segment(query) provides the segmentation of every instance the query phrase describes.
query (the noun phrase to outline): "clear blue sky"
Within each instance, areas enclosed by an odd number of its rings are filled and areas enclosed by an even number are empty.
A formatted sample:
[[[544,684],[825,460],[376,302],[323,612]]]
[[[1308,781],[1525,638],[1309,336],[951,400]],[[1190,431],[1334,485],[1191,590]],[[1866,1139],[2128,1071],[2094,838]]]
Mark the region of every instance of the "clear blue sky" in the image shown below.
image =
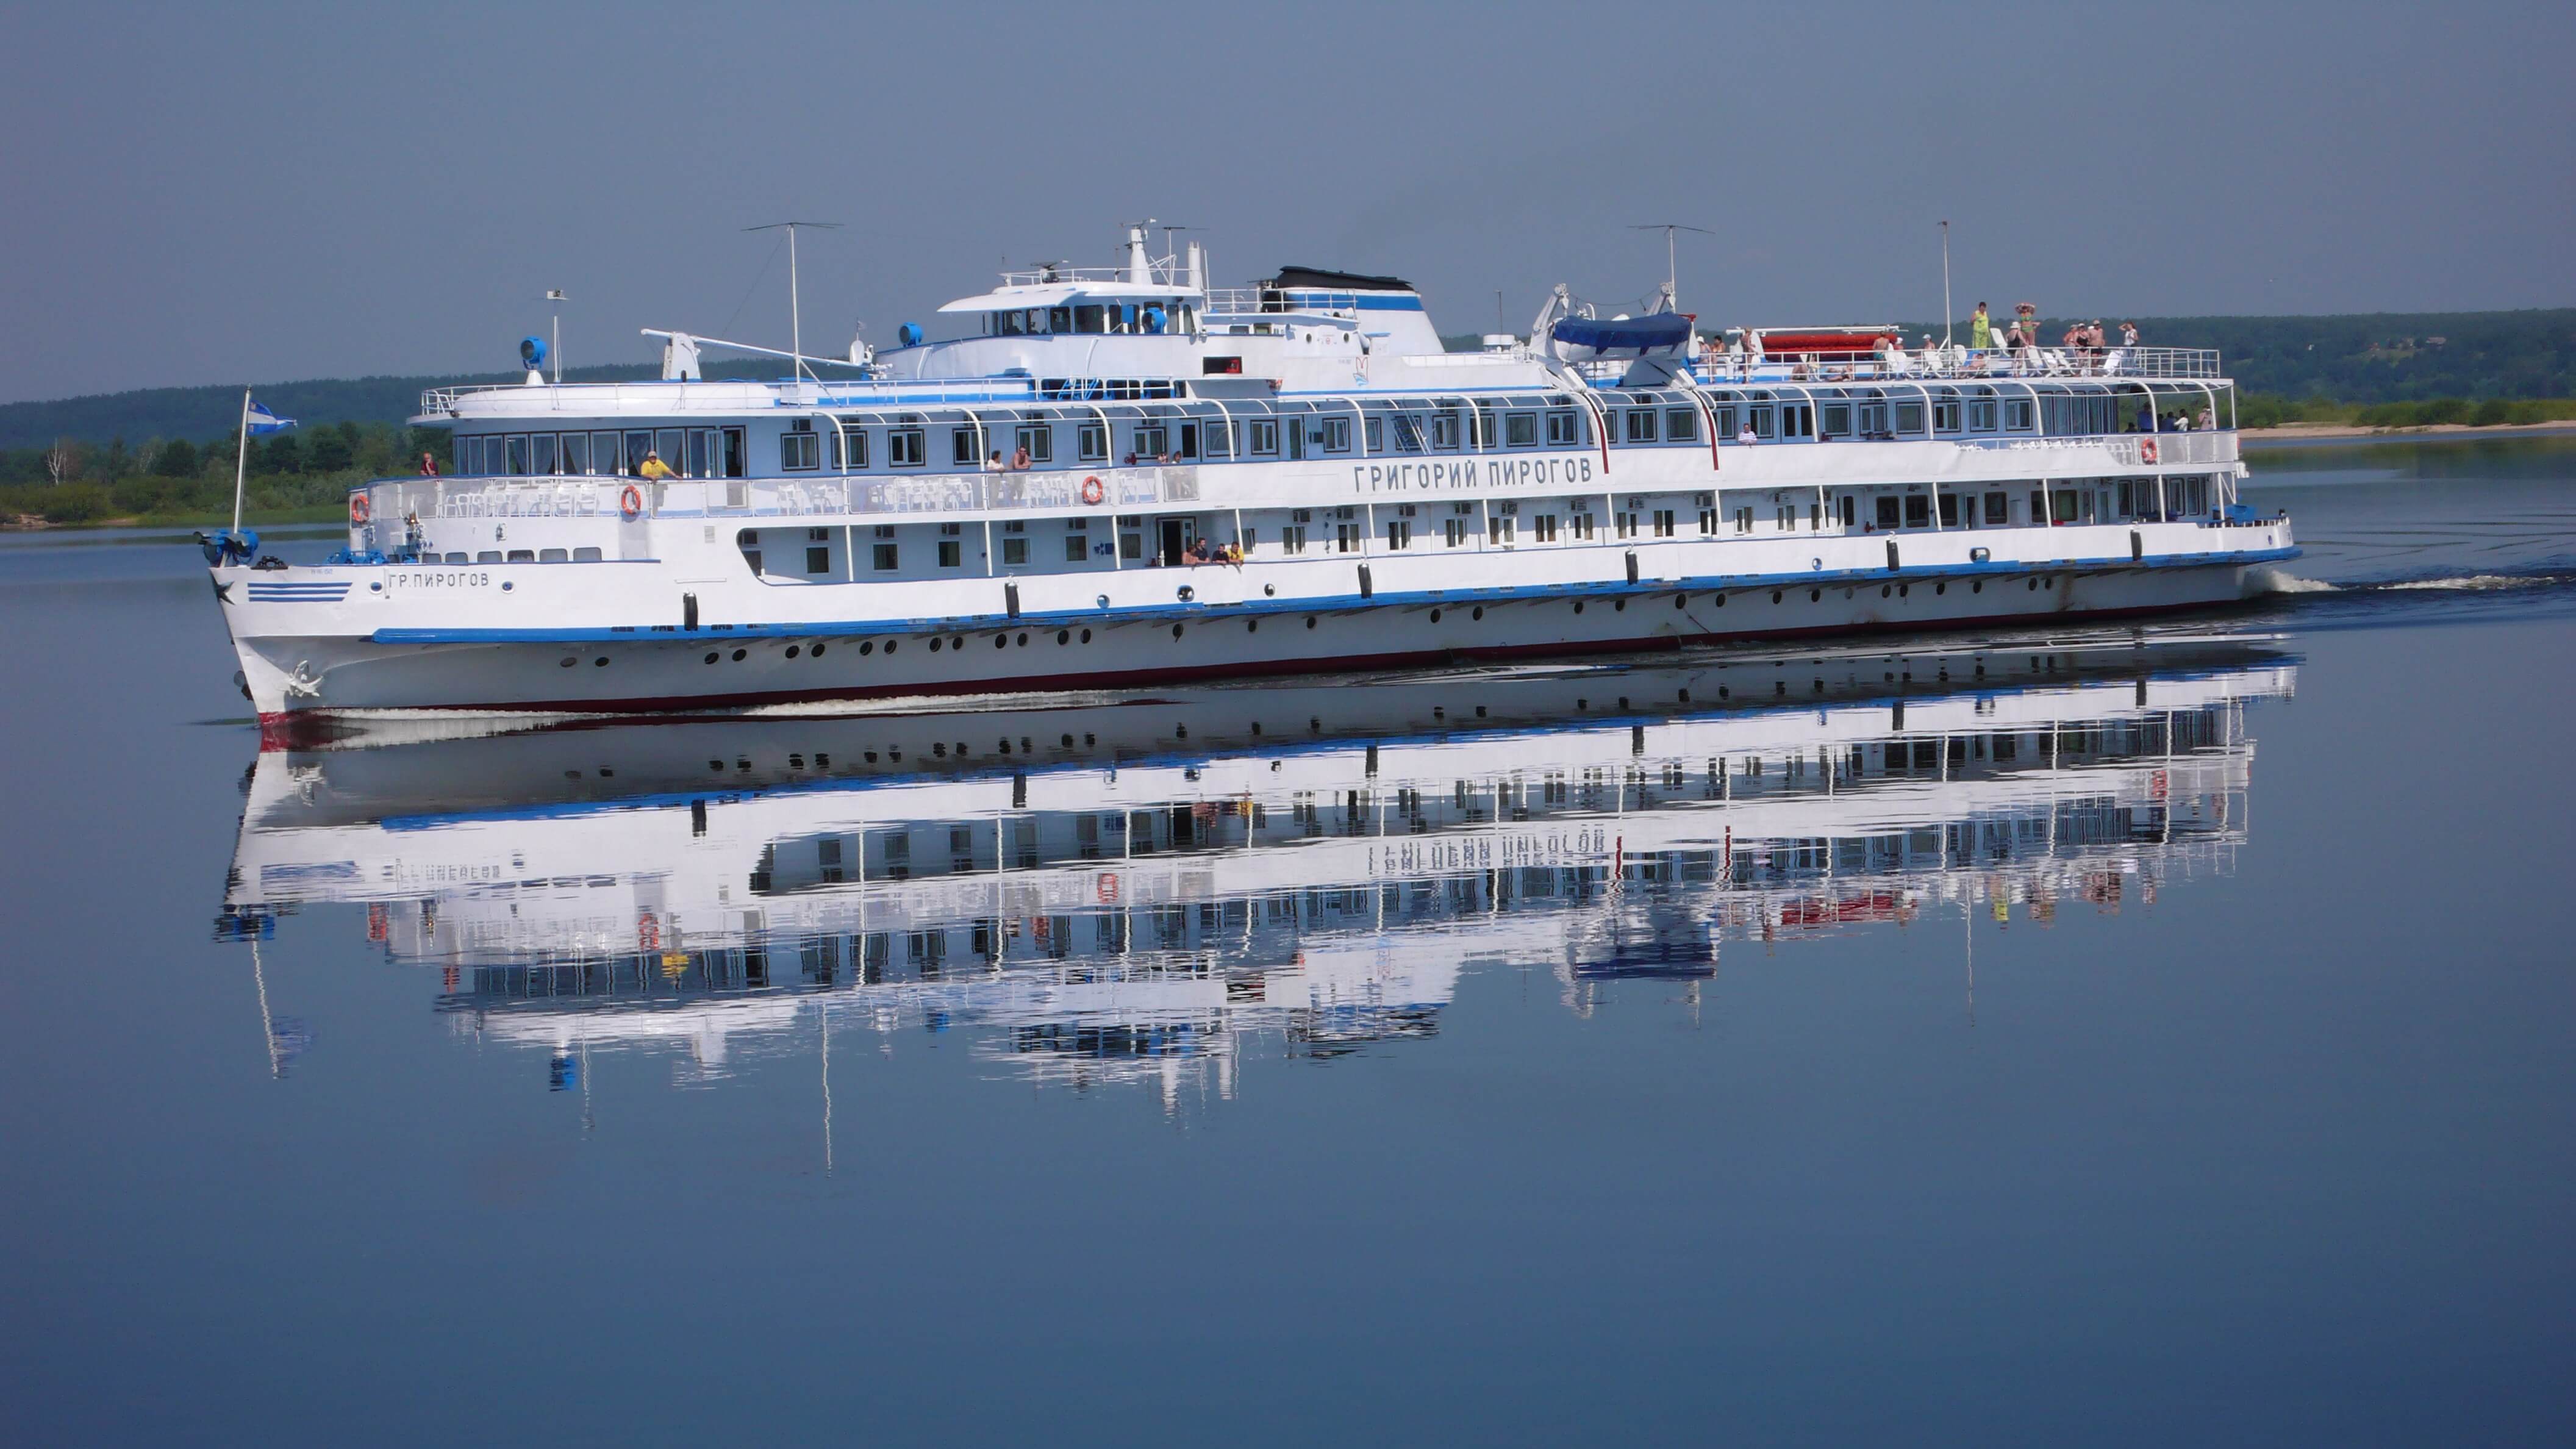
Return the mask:
[[[1952,220],[1957,302],[2035,300],[2049,316],[2502,308],[2576,303],[2576,4],[1786,5],[928,6],[41,6],[13,0],[10,83],[0,90],[0,304],[7,321],[0,401],[179,383],[499,368],[546,318],[545,288],[569,290],[564,350],[573,363],[643,359],[645,324],[785,342],[784,264],[745,226],[795,215],[849,223],[804,253],[808,343],[837,348],[862,317],[873,339],[987,283],[1001,258],[1111,262],[1121,221],[1152,215],[1202,228],[1220,281],[1242,281],[1286,262],[1400,273],[1420,283],[1445,331],[1490,329],[1499,288],[1517,327],[1557,280],[1597,299],[1638,298],[1662,277],[1662,242],[1623,223],[1686,220],[1723,233],[1683,240],[1683,305],[1721,324],[1929,318],[1940,305],[1936,222]]]

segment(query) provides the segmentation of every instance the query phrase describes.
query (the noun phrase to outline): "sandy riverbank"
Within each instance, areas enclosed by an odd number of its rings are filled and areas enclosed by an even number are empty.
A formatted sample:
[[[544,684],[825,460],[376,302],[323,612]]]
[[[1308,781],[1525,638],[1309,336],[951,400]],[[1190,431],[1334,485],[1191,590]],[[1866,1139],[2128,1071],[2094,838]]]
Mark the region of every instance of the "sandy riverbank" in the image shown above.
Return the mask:
[[[2476,426],[2465,424],[2439,424],[2404,427],[2371,427],[2355,425],[2298,423],[2240,430],[2240,440],[2249,445],[2313,440],[2394,439],[2472,435],[2484,436],[2576,432],[2576,423],[2562,420],[2536,423]]]

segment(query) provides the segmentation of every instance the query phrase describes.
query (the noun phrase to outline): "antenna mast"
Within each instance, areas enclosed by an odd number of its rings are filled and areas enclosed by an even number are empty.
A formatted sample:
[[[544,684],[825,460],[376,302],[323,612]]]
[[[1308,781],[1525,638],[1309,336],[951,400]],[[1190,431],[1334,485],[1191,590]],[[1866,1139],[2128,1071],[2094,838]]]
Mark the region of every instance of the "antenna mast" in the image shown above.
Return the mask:
[[[791,266],[791,352],[798,374],[812,376],[806,367],[801,347],[801,303],[799,285],[796,232],[799,227],[811,227],[819,229],[839,229],[840,224],[816,221],[788,221],[746,228],[747,233],[784,228],[787,232]]]
[[[1949,251],[1949,221],[1943,218],[1939,223],[1941,236],[1943,279],[1943,305],[1944,327],[1943,338],[1945,351],[1951,344],[1953,308],[1952,304]]]
[[[1684,231],[1713,236],[1718,234],[1710,229],[1680,223],[1652,223],[1648,224],[1631,224],[1628,229],[1649,230],[1661,230],[1666,234],[1668,258],[1668,277],[1665,294],[1670,304],[1677,312],[1677,258],[1676,233]]]

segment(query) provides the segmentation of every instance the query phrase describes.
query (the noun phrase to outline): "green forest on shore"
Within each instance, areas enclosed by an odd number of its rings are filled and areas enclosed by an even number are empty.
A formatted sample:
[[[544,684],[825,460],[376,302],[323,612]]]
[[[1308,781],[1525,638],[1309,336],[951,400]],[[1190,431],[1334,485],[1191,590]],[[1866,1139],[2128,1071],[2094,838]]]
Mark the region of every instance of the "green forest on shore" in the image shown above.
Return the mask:
[[[2576,308],[2501,312],[2293,317],[2105,318],[2106,326],[2136,320],[2146,345],[2216,348],[2237,387],[2240,425],[2258,428],[2305,422],[2392,429],[2452,424],[2477,427],[2576,420]],[[0,405],[0,527],[95,525],[109,521],[200,527],[229,518],[241,389],[189,386]],[[301,425],[250,444],[245,492],[246,518],[265,524],[341,519],[348,487],[372,477],[415,473],[424,451],[449,469],[447,430],[409,426],[424,388],[516,381],[517,373],[479,376],[390,376],[266,384],[254,389],[263,403]],[[652,377],[656,369],[638,364],[573,370],[566,382]],[[1939,332],[1939,324],[1907,324],[1913,336]],[[1479,345],[1467,335],[1446,340],[1457,349]]]

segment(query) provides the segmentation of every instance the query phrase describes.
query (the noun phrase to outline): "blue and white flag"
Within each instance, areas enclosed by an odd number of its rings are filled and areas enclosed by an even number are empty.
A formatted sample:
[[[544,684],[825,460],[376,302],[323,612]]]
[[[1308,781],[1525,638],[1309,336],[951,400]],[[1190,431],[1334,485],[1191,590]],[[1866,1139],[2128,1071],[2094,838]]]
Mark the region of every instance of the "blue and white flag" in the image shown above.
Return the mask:
[[[253,437],[276,433],[295,426],[296,420],[289,418],[280,418],[264,405],[253,401],[248,404],[246,411],[247,430]]]

